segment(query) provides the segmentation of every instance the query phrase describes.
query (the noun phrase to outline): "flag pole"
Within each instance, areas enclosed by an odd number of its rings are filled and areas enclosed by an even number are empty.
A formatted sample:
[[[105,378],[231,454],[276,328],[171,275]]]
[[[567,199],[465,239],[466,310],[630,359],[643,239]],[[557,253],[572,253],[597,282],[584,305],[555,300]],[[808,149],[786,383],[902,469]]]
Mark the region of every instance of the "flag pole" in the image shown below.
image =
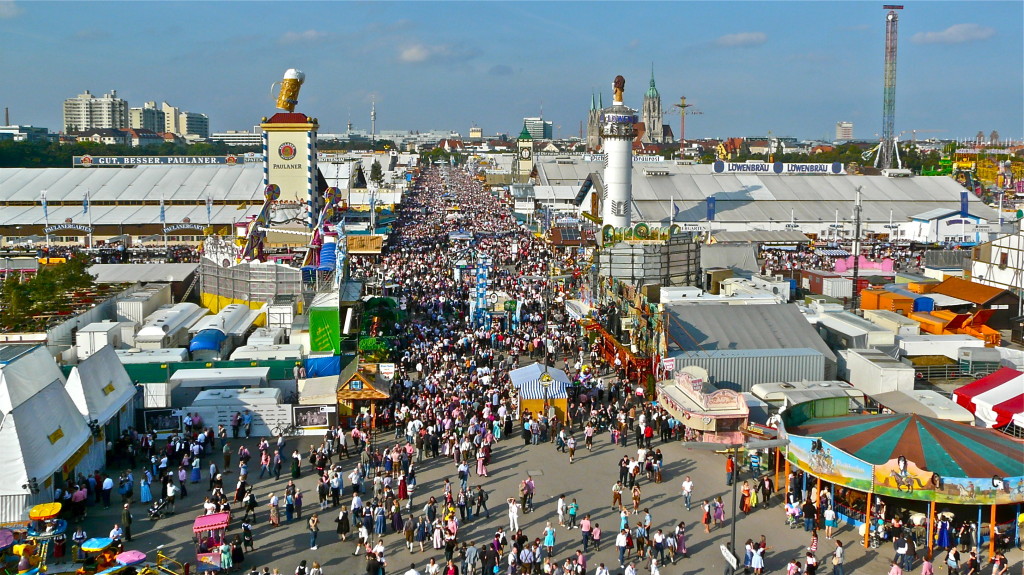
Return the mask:
[[[44,231],[47,250],[49,250],[50,246],[50,233],[45,229],[49,228],[47,199],[46,201],[47,190],[42,190],[40,195],[41,199],[41,203],[43,208],[44,218]]]
[[[168,238],[166,230],[165,201],[164,195],[162,193],[160,201],[160,216],[161,228],[163,235],[163,239],[165,254],[165,262],[169,262],[169,255]]]
[[[85,195],[85,201],[84,208],[88,216],[88,223],[90,229],[88,235],[88,247],[90,248],[94,247],[93,228],[93,220],[91,208],[90,203],[90,193],[87,188]]]

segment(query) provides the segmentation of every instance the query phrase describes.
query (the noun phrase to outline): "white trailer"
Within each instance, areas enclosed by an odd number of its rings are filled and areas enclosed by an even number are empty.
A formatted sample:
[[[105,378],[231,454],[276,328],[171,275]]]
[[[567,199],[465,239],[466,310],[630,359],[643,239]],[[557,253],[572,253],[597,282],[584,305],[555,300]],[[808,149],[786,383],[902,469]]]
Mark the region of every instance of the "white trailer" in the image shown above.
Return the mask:
[[[928,356],[944,356],[954,360],[958,360],[960,348],[979,347],[985,347],[985,341],[968,335],[917,335],[915,336],[898,336],[897,340],[900,350],[900,355],[905,357]]]
[[[136,335],[135,340],[135,347],[142,349],[152,349],[181,347],[187,344],[190,338],[189,329],[194,325],[204,316],[208,314],[209,310],[192,303],[180,303],[172,305],[163,306],[147,318],[145,323]]]
[[[846,368],[849,380],[855,387],[866,394],[871,396],[892,391],[914,391],[915,371],[913,367],[907,365],[880,351],[873,349],[850,349],[846,355]]]
[[[303,355],[303,349],[301,345],[295,345],[284,344],[280,345],[248,345],[239,347],[232,352],[230,359],[234,361],[275,360],[301,360]]]

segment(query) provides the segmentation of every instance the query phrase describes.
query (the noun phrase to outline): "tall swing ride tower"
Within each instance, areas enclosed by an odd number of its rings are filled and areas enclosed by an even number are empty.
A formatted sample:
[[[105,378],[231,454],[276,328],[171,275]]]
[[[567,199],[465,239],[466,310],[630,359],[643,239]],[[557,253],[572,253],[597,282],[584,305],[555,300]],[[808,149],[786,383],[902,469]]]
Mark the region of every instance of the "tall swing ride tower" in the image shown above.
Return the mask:
[[[898,21],[897,10],[903,10],[903,5],[883,5],[884,9],[888,10],[886,17],[885,59],[884,74],[883,113],[882,135],[878,153],[877,167],[884,169],[891,169],[897,153],[897,145],[894,128],[897,51]]]

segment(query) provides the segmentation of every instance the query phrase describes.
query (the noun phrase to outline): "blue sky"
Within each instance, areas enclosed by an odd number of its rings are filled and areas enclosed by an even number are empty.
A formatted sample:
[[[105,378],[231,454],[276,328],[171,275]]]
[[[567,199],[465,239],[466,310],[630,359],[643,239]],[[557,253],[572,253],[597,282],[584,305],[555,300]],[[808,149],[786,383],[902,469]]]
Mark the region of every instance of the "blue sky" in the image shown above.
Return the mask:
[[[618,73],[626,77],[626,104],[639,108],[653,62],[658,88],[667,109],[683,95],[703,114],[687,118],[687,138],[772,134],[831,139],[837,120],[854,121],[856,138],[873,138],[881,129],[884,20],[883,2],[272,2],[30,2],[0,0],[0,70],[5,80],[0,105],[10,108],[12,122],[60,128],[62,100],[88,89],[97,95],[114,89],[133,106],[161,99],[187,110],[209,114],[212,130],[247,129],[275,111],[269,85],[291,66],[307,73],[298,110],[319,119],[324,132],[343,131],[347,121],[368,130],[370,101],[377,99],[377,129],[453,129],[465,134],[474,121],[487,134],[518,131],[523,117],[544,113],[560,136],[578,135],[594,90],[603,91],[608,105],[612,80]],[[1003,138],[1024,139],[1024,2],[910,2],[901,13],[895,130],[927,136],[968,138],[997,129]],[[678,130],[678,115],[665,118]]]

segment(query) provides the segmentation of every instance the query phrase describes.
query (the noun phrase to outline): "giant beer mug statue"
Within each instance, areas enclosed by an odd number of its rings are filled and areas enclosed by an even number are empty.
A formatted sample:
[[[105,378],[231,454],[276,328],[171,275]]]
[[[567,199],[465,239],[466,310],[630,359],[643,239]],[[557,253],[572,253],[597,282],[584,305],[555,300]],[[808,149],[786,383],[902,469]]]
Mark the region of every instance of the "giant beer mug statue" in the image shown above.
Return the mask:
[[[283,80],[280,83],[280,90],[276,102],[276,107],[285,110],[289,112],[293,112],[298,102],[298,97],[301,86],[304,83],[305,75],[302,71],[295,69],[289,69],[285,72]],[[272,86],[272,93],[274,86],[279,84],[275,82]]]

